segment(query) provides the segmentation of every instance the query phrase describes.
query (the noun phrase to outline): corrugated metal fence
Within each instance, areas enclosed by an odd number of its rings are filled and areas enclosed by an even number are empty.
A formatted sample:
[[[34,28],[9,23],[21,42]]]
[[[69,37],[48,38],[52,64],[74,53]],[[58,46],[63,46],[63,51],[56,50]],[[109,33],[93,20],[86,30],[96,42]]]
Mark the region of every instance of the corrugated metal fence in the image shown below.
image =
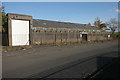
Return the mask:
[[[32,30],[32,33],[30,37],[32,37],[33,43],[34,44],[44,44],[59,43],[74,42],[81,42],[86,40],[83,39],[83,34],[85,34],[79,31],[75,30],[68,31],[70,30],[61,31],[57,31],[51,30],[52,31],[48,30]],[[111,35],[110,33],[105,33],[107,32],[102,33],[92,32],[87,32],[87,40],[85,41],[90,41],[101,40],[108,40],[112,38],[107,36],[110,34]],[[0,43],[1,41],[0,45],[7,46],[8,46],[8,42],[9,42],[8,38],[8,34],[6,33],[0,33]]]
[[[49,31],[45,30],[33,30],[32,33],[33,40],[33,44],[42,44],[57,43],[72,42],[79,42],[84,41],[83,37],[82,37],[84,33],[80,33],[82,32],[76,30],[75,32],[75,30],[71,31],[51,31],[47,30]],[[107,36],[110,34],[108,33],[97,33],[87,32],[87,41],[102,40],[107,40],[112,38]]]

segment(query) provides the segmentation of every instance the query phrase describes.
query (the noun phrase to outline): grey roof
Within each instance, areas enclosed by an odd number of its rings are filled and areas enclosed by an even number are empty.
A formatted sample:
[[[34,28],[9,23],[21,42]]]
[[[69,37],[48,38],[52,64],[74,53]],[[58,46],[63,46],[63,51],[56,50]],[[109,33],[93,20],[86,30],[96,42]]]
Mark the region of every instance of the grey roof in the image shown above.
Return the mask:
[[[72,23],[68,22],[63,22],[53,21],[43,20],[37,19],[33,19],[33,27],[53,27],[66,28],[74,28],[87,29],[100,29],[98,27],[92,26],[85,26],[85,24]]]

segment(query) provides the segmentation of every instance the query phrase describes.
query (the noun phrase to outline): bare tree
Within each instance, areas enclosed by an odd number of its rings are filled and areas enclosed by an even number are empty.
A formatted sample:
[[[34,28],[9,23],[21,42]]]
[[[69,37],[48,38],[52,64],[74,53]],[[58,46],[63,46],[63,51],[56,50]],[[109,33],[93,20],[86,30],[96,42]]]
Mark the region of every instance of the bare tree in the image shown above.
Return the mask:
[[[118,24],[118,20],[115,18],[111,18],[110,20],[110,24],[112,27],[116,27]]]
[[[118,20],[115,18],[111,18],[109,22],[108,21],[109,27],[113,33],[114,33],[118,26]]]

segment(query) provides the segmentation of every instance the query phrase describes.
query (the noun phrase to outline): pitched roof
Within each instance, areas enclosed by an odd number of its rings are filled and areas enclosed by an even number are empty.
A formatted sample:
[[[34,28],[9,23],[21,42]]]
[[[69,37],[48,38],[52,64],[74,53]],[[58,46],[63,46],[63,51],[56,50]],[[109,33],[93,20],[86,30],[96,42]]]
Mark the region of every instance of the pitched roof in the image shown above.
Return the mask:
[[[87,29],[100,29],[98,27],[92,26],[85,26],[85,24],[72,23],[68,22],[63,22],[53,21],[43,20],[37,19],[33,19],[33,27],[53,27],[66,28],[74,28]]]

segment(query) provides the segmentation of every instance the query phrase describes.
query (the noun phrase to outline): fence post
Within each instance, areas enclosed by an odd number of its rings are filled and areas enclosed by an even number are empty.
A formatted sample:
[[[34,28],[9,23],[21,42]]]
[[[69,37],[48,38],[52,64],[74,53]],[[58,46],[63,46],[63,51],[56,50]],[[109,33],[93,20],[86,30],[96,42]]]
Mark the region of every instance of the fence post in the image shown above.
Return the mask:
[[[65,42],[67,43],[67,31],[65,31],[65,37],[66,35],[65,40],[66,38]]]
[[[77,42],[79,42],[78,39],[78,30],[76,33],[77,38]]]
[[[55,41],[54,39],[56,45],[56,35],[57,31],[55,31],[54,33],[54,37]]]
[[[63,35],[62,37],[62,31],[60,31],[61,33],[61,42],[62,44],[62,39]]]

